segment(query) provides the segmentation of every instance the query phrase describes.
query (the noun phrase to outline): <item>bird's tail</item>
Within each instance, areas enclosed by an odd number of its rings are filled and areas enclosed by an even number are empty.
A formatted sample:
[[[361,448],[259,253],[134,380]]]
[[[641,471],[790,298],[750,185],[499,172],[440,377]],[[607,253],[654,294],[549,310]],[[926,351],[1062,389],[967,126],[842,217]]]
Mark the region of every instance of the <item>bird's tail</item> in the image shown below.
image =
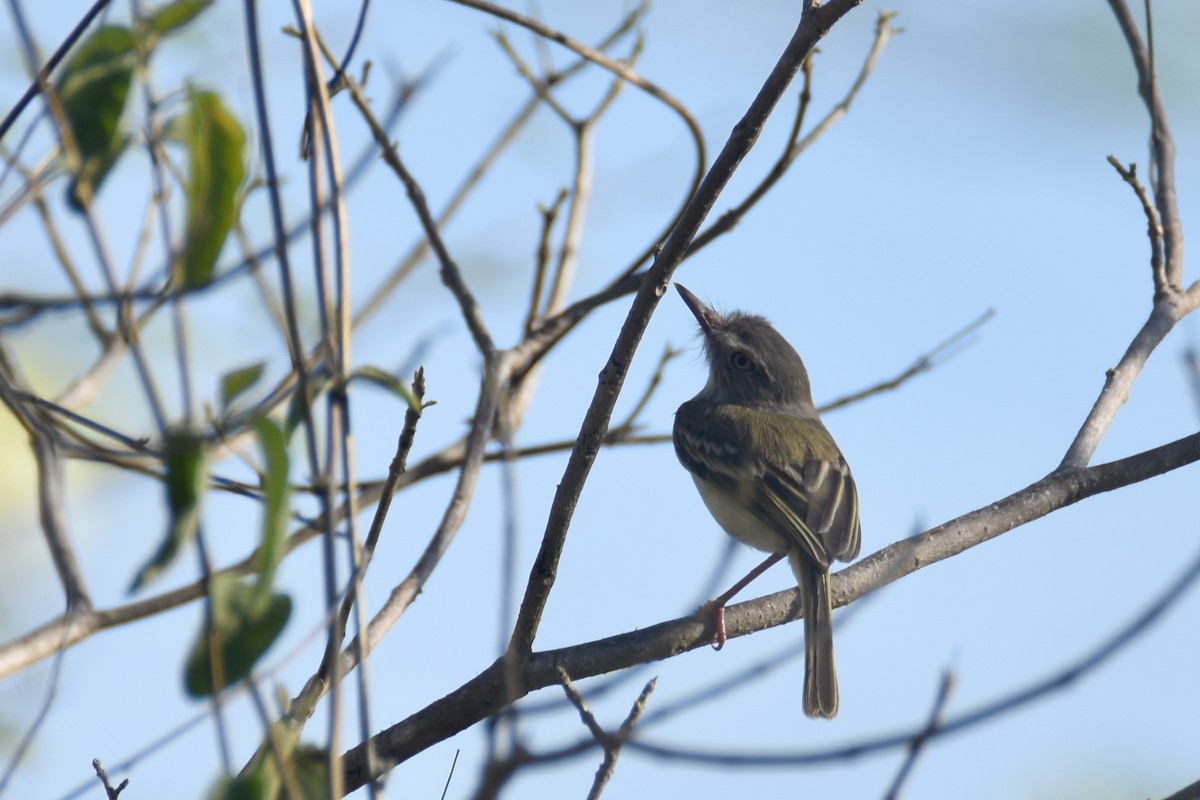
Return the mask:
[[[838,713],[839,696],[832,637],[832,611],[829,584],[829,571],[814,565],[804,564],[802,569],[798,570],[804,602],[805,652],[805,673],[803,703],[804,713],[809,717],[832,718]]]

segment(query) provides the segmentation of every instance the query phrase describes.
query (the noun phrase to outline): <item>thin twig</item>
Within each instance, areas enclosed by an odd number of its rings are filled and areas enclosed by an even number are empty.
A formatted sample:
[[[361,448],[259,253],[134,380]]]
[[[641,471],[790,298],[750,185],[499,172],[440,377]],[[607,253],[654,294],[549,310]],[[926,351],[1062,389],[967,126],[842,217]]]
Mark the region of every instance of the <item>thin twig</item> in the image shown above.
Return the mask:
[[[42,67],[23,95],[0,122],[0,141],[2,141],[15,121],[48,81],[50,75],[99,14],[109,5],[110,0],[95,0],[72,30]]]
[[[195,546],[201,581],[204,588],[203,619],[202,636],[206,638],[208,661],[207,665],[211,679],[211,694],[207,697],[217,734],[218,753],[222,769],[227,773],[232,769],[231,745],[228,724],[225,717],[226,698],[223,693],[227,685],[225,678],[224,648],[221,639],[225,632],[218,629],[215,620],[213,599],[211,590],[213,571],[203,526],[199,524],[195,533]]]
[[[596,773],[586,800],[598,800],[608,782],[612,777],[621,748],[632,732],[633,727],[645,708],[646,700],[653,691],[656,684],[656,679],[650,679],[645,685],[616,735],[609,734],[599,723],[583,698],[574,685],[567,671],[560,667],[557,671],[558,680],[567,698],[576,709],[582,721],[593,739],[604,750],[604,758]]]
[[[54,124],[57,140],[74,172],[78,172],[80,158],[72,130],[55,88],[50,84],[39,62],[39,56],[18,0],[9,0],[25,59],[33,72],[37,75],[41,93]],[[165,433],[167,424],[164,408],[138,337],[137,327],[132,324],[130,311],[127,305],[120,305],[116,312],[117,328],[128,347],[150,412],[160,435]],[[118,294],[118,283],[113,260],[99,220],[92,205],[92,190],[85,180],[77,184],[87,234],[107,287],[112,294]]]
[[[441,228],[451,219],[502,153],[513,141],[541,104],[536,92],[517,111],[454,190],[437,218],[437,223]],[[396,288],[412,271],[428,251],[428,241],[423,236],[403,258],[356,313],[354,319],[356,325],[378,310]],[[612,46],[627,34],[646,11],[648,7],[646,2],[641,2],[626,15],[609,34],[602,38],[596,49],[604,50]],[[542,84],[548,87],[569,79],[590,62],[582,58],[571,65],[557,72],[547,75]]]
[[[460,752],[460,749],[456,749],[452,763],[448,772],[447,777],[440,800],[445,800],[454,772]]]
[[[943,675],[925,727],[918,735],[913,737],[909,744],[907,756],[898,771],[885,797],[886,800],[898,800],[902,788],[925,745],[942,725],[945,708],[954,684],[954,674],[948,669]]]
[[[936,367],[971,344],[971,341],[964,341],[994,316],[994,309],[987,309],[984,313],[916,359],[910,366],[892,378],[880,382],[861,390],[841,397],[819,407],[819,412],[824,413],[859,402],[871,396],[896,389],[909,380]],[[955,350],[950,349],[961,342],[961,347]]]
[[[613,78],[606,92],[587,116],[576,119],[560,108],[556,112],[569,128],[573,138],[575,157],[566,218],[559,250],[552,273],[551,285],[544,303],[536,313],[537,319],[556,312],[564,305],[573,285],[578,266],[585,221],[592,197],[594,169],[593,139],[597,124],[612,105],[624,85],[620,78]],[[499,417],[499,427],[512,434],[520,427],[537,387],[535,372],[528,371],[512,382],[509,394],[503,400]],[[514,51],[509,56],[517,63],[519,71],[537,86],[537,82]],[[635,40],[629,59],[630,64],[640,51],[641,36]],[[538,277],[534,282],[539,284],[545,279]]]
[[[612,777],[622,747],[632,734],[633,728],[645,709],[647,700],[656,686],[656,678],[653,678],[645,684],[615,736],[611,737],[605,747],[605,757],[595,776],[592,786],[587,796],[587,800],[597,800]]]
[[[637,428],[637,421],[660,384],[665,374],[666,367],[670,361],[682,354],[685,350],[673,348],[670,344],[665,345],[655,370],[643,393],[623,422],[612,427],[609,435],[618,436],[622,433],[631,433]]]
[[[1176,150],[1161,95],[1152,51],[1142,40],[1135,21],[1125,0],[1108,0],[1134,62],[1138,78],[1138,91],[1146,107],[1151,122],[1151,161],[1155,203],[1164,230],[1164,258],[1167,284],[1175,291],[1180,291],[1183,275],[1183,235],[1182,220],[1179,213],[1175,177],[1175,156]],[[1193,309],[1200,301],[1200,281],[1188,289]],[[1151,19],[1147,5],[1148,38],[1152,38]]]
[[[698,171],[702,171],[706,159],[703,143],[703,133],[698,123],[683,104],[663,89],[638,74],[629,66],[560,32],[532,18],[483,0],[449,0],[455,3],[469,7],[521,26],[574,52],[578,55],[600,66],[663,103],[675,112],[688,128],[696,144]]]
[[[396,451],[389,468],[363,548],[358,570],[360,580],[368,567],[378,544],[397,486],[407,467],[407,459],[414,441],[416,428],[424,409],[425,382],[423,370],[419,369],[415,375],[412,389],[415,402],[406,412],[403,428],[398,438]],[[292,702],[288,711],[289,718],[304,719],[313,713],[317,702],[327,690],[332,667],[328,655],[316,673]],[[348,619],[354,601],[348,594],[344,599],[338,613],[343,626]]]
[[[581,118],[574,117],[556,101],[544,79],[539,80],[510,45],[502,33],[497,33],[496,38],[503,50],[542,101],[572,130],[575,143],[575,173],[573,177],[566,225],[550,291],[539,317],[550,315],[560,310],[564,304],[576,271],[584,221],[592,193],[594,159],[592,153],[592,139],[596,124],[615,100],[624,85],[624,80],[614,78],[605,94],[592,112]],[[642,41],[640,36],[635,39],[634,47],[624,63],[632,66],[641,49]]]
[[[568,189],[562,188],[549,206],[539,206],[539,211],[542,218],[541,230],[534,268],[534,280],[530,295],[530,300],[523,331],[526,336],[531,334],[536,323],[540,318],[541,298],[544,291],[545,280],[550,258],[550,249],[551,235],[560,210],[568,195]]]
[[[354,31],[345,53],[341,60],[335,63],[335,71],[326,84],[326,91],[331,97],[341,86],[341,80],[345,73],[346,68],[356,52],[359,43],[365,26],[366,19],[370,4],[370,0],[361,0]]]
[[[89,301],[87,291],[71,256],[58,225],[50,211],[46,201],[42,183],[33,171],[26,170],[18,165],[17,168],[24,180],[24,185],[28,190],[38,217],[42,224],[55,257],[80,301],[89,329],[102,348],[113,338],[112,333],[102,323],[94,303]],[[31,319],[35,312],[27,308],[21,310],[25,320]]]
[[[118,800],[120,794],[129,784],[129,778],[124,779],[117,787],[113,787],[107,774],[102,766],[101,762],[98,758],[92,760],[92,765],[99,779],[101,780],[106,792],[108,800]]]
[[[748,212],[781,180],[798,157],[830,130],[848,113],[851,105],[875,68],[887,44],[898,29],[890,24],[896,12],[880,12],[876,25],[875,37],[858,75],[841,101],[800,140],[799,135],[811,97],[812,58],[806,59],[803,66],[804,83],[790,136],[782,154],[760,182],[741,202],[723,214],[711,225],[699,234],[689,248],[688,255],[693,255],[717,238],[733,229]]]
[[[619,273],[618,281],[632,273],[654,255],[660,244],[678,225],[699,188],[705,172],[707,152],[702,130],[688,109],[672,96],[625,65],[531,18],[482,0],[450,0],[485,12],[504,20],[520,25],[540,36],[566,47],[591,62],[606,69],[664,104],[683,120],[691,139],[696,158],[692,178],[682,196],[680,207],[670,219],[662,233],[654,238],[648,246],[634,258],[626,269]],[[631,14],[641,13],[646,5],[643,1]],[[860,0],[853,0],[856,5]],[[757,137],[757,130],[752,137]]]
[[[366,122],[382,152],[384,160],[402,182],[431,247],[438,259],[442,281],[451,292],[458,304],[464,320],[480,353],[485,358],[494,357],[496,350],[479,306],[463,279],[461,271],[449,252],[441,236],[438,223],[429,208],[424,192],[399,155],[398,150],[372,112],[368,101],[355,81],[347,77],[345,83],[355,105]]]
[[[27,432],[37,465],[38,483],[39,523],[65,596],[68,617],[76,607],[87,614],[93,606],[71,541],[65,513],[67,507],[63,461],[59,444],[52,423],[44,419],[44,412],[28,408],[22,399],[28,395],[13,384],[17,379],[12,361],[5,346],[0,341],[0,399]]]
[[[56,651],[58,638],[63,635],[68,646],[73,646],[102,630],[124,626],[204,597],[203,585],[198,581],[150,597],[70,619],[62,615],[27,633],[0,646],[0,679],[47,657]],[[416,464],[400,475],[396,485],[397,491],[427,478],[456,470],[463,466],[466,449],[461,441]],[[319,534],[325,522],[318,519],[305,523],[284,541],[283,554],[289,553]],[[574,444],[574,439],[513,449],[513,457],[529,457],[569,451]],[[605,447],[620,444],[652,445],[669,441],[669,436],[638,436],[612,435],[604,441]],[[223,568],[219,574],[246,575],[254,573],[258,557],[257,548],[244,558]],[[383,482],[360,484],[359,503],[367,506],[380,499]],[[222,487],[245,494],[254,494],[231,480]],[[498,452],[487,452],[482,460],[486,463],[498,461],[504,456]],[[344,516],[345,508],[341,508],[334,514],[339,520]],[[161,477],[147,470],[146,474]]]
[[[1141,183],[1137,175],[1136,164],[1132,163],[1126,168],[1114,156],[1110,155],[1106,158],[1124,181],[1130,185],[1141,204],[1147,223],[1147,234],[1150,241],[1151,253],[1151,269],[1156,295],[1164,295],[1170,290],[1164,265],[1163,244],[1164,234],[1161,222],[1147,190]]]
[[[560,666],[556,671],[560,685],[566,697],[576,709],[582,721],[595,741],[603,746],[607,747],[610,737],[594,717],[586,702],[575,687],[567,671]]]
[[[12,777],[35,741],[38,734],[49,715],[56,699],[62,676],[62,669],[66,653],[66,642],[62,641],[51,666],[45,693],[36,716],[12,749],[7,765],[0,779],[0,796],[2,796]],[[82,605],[68,606],[67,612],[68,616],[90,613],[90,608]]]
[[[321,321],[322,341],[328,343],[333,386],[327,401],[325,459],[320,478],[326,489],[321,498],[326,524],[323,539],[323,568],[326,610],[338,608],[339,594],[336,551],[339,539],[332,512],[335,505],[336,477],[340,471],[348,488],[353,485],[352,443],[346,383],[350,358],[350,334],[348,236],[339,145],[331,109],[328,85],[321,79],[322,63],[309,0],[293,0],[301,32],[309,103],[309,141],[315,152],[310,162],[310,191],[318,308]],[[341,736],[341,675],[337,655],[346,632],[340,614],[331,614],[325,658],[332,668],[329,676],[328,791],[330,798],[342,797],[342,774],[339,755]],[[320,165],[323,159],[329,185],[334,249],[332,321],[326,316],[330,298],[327,287],[330,274],[326,267],[319,210],[325,205],[321,196]],[[359,600],[357,535],[354,493],[347,488],[347,523],[352,571],[349,593],[353,603]],[[359,718],[361,734],[369,737],[366,669],[359,670]],[[372,751],[367,748],[368,772],[376,773]],[[367,783],[368,795],[375,798],[375,785],[373,781]]]

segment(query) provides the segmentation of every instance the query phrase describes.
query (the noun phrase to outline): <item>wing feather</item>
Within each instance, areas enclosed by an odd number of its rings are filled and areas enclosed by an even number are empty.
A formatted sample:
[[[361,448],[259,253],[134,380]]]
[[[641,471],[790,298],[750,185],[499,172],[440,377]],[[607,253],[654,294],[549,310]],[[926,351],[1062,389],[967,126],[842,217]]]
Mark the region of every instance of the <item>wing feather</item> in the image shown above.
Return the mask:
[[[849,468],[829,433],[818,419],[775,413],[767,414],[728,404],[714,405],[689,402],[680,407],[675,420],[674,442],[678,458],[689,471],[728,494],[741,498],[753,515],[779,533],[802,556],[825,569],[834,560],[850,560],[858,556],[861,540],[857,493]],[[794,446],[796,440],[808,443],[801,454]]]

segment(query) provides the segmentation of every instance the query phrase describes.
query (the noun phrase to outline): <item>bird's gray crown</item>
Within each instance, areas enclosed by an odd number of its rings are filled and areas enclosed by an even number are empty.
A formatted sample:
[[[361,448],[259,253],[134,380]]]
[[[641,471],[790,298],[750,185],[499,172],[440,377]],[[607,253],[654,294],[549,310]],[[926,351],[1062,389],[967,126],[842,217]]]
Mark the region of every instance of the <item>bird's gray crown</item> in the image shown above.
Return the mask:
[[[800,356],[781,334],[763,317],[738,311],[720,314],[702,302],[690,292],[676,284],[686,303],[700,324],[710,373],[708,383],[700,394],[708,400],[762,408],[771,407],[804,413],[812,409],[811,391],[806,370]]]

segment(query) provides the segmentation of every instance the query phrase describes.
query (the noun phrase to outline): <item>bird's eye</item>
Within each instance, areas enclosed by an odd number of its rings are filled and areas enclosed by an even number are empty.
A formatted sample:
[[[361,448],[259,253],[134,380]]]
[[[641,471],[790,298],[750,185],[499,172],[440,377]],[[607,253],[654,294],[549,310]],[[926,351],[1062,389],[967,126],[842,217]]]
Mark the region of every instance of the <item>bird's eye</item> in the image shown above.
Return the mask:
[[[737,370],[743,372],[750,372],[754,367],[754,363],[744,351],[738,350],[731,353],[730,360],[731,365]]]

